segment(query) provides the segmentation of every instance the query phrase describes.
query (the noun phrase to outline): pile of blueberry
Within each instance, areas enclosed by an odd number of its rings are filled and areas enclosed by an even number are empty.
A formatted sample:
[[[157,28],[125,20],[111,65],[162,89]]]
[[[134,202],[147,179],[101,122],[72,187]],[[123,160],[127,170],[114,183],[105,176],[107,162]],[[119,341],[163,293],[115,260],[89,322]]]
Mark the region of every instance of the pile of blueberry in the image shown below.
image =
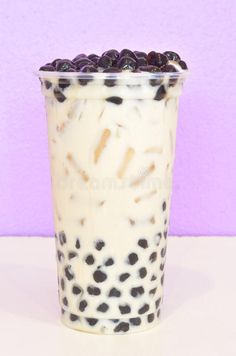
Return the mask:
[[[40,71],[73,72],[93,73],[97,72],[112,73],[116,73],[124,71],[139,72],[175,72],[178,70],[168,61],[173,61],[179,64],[179,65],[183,70],[187,70],[187,66],[177,53],[171,51],[167,51],[163,53],[159,53],[154,51],[147,53],[139,51],[132,51],[128,49],[124,49],[120,52],[114,49],[110,49],[99,56],[96,54],[92,54],[88,55],[82,54],[77,55],[73,60],[65,59],[56,59],[39,68]]]

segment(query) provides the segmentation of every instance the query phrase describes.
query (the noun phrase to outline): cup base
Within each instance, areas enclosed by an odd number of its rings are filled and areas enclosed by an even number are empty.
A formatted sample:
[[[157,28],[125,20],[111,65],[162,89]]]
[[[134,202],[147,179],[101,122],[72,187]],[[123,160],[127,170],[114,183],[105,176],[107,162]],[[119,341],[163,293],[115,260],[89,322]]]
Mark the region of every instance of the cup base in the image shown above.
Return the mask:
[[[64,325],[75,330],[89,333],[98,334],[121,334],[134,333],[147,330],[155,326],[159,323],[160,319],[160,309],[153,313],[147,315],[130,318],[114,319],[107,319],[83,317],[71,313],[62,309],[61,320]]]

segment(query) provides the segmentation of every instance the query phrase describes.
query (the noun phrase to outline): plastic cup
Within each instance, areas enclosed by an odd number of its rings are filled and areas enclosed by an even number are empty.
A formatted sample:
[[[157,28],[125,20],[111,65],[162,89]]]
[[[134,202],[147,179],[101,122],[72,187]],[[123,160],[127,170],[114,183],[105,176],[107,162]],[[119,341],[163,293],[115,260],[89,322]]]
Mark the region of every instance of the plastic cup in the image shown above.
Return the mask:
[[[179,97],[187,73],[95,73],[91,74],[79,73],[38,72],[46,104],[53,198],[58,275],[59,300],[61,307],[63,323],[71,328],[98,334],[116,334],[141,331],[154,326],[159,322],[163,295],[163,288],[172,176]]]

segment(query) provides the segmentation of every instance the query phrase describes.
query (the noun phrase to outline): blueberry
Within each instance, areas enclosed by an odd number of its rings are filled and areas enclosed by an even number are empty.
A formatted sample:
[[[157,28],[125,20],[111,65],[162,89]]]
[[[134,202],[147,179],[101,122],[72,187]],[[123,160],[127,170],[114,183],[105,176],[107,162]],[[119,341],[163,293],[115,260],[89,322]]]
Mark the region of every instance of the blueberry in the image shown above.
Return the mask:
[[[145,52],[139,51],[134,51],[134,55],[135,54],[137,58],[145,58],[147,61],[147,54]]]
[[[119,56],[120,60],[122,57],[126,57],[133,58],[136,62],[136,57],[135,53],[128,49],[124,49],[120,52]]]
[[[117,96],[114,96],[106,98],[106,101],[110,102],[114,104],[118,105],[122,104],[123,100],[123,99]]]
[[[58,101],[59,102],[61,103],[65,101],[66,99],[65,95],[58,89],[56,87],[54,90],[54,94],[56,98]]]
[[[135,287],[131,289],[130,293],[133,297],[137,297],[143,294],[144,292],[144,288],[141,286],[137,287]]]
[[[156,66],[156,52],[154,51],[150,51],[152,52],[149,52],[147,56],[148,64]]]
[[[59,89],[60,88],[63,90],[69,86],[70,86],[70,80],[65,78],[60,78],[58,82]]]
[[[80,71],[84,73],[93,73],[98,72],[97,68],[93,65],[87,64],[88,65],[83,65],[85,66],[81,67]]]
[[[119,323],[114,329],[114,332],[118,332],[122,331],[123,332],[127,332],[129,329],[129,323],[125,322],[123,322]]]
[[[96,295],[100,295],[101,291],[99,288],[92,286],[88,286],[87,290],[88,294],[98,296]]]
[[[102,303],[97,307],[97,311],[104,312],[106,312],[109,308],[108,304],[104,303]]]
[[[176,67],[170,64],[167,64],[161,68],[162,72],[169,72],[167,73],[177,72],[177,69],[175,68]]]
[[[87,58],[87,56],[85,54],[81,53],[82,54],[78,54],[72,61],[72,62],[76,62],[78,59]]]
[[[157,252],[152,252],[150,256],[149,257],[150,262],[152,263],[156,261],[157,257]]]
[[[156,72],[160,72],[160,70],[157,66],[151,65],[144,65],[146,66],[141,66],[139,67],[140,71],[155,73]]]
[[[188,69],[187,65],[184,61],[180,60],[179,63],[178,63],[183,70],[187,70]]]
[[[155,66],[159,67],[159,68],[167,64],[168,60],[168,57],[165,55],[161,53],[157,53],[153,51],[151,51],[148,55],[148,63]]]
[[[119,52],[117,50],[113,49],[109,50],[103,53],[103,55],[105,55],[109,56],[112,60],[112,64],[114,65],[117,61],[119,57]]]
[[[139,239],[138,244],[139,246],[145,249],[148,247],[148,243],[146,239]]]
[[[133,70],[137,68],[137,61],[134,59],[130,57],[121,57],[118,62],[118,64],[117,64],[120,69],[125,70]]]
[[[127,314],[131,312],[131,309],[129,305],[127,304],[123,305],[119,305],[119,309],[121,314]]]
[[[50,64],[42,66],[39,68],[39,71],[55,71],[55,69],[53,65],[48,65]]]
[[[56,70],[60,72],[70,72],[72,69],[72,72],[75,68],[74,63],[71,61],[67,59],[61,59],[56,62]]]
[[[62,59],[58,58],[56,59],[54,59],[51,64],[52,65],[55,67],[56,67],[56,63],[60,60]]]
[[[154,100],[158,100],[159,101],[163,99],[165,97],[166,93],[166,92],[165,88],[162,84],[158,89],[155,95]]]
[[[100,57],[97,64],[98,64],[98,66],[105,69],[111,67],[112,65],[112,61],[111,57],[108,56],[108,55],[104,55]]]
[[[180,56],[176,53],[172,51],[166,51],[162,54],[166,55],[169,60],[171,60],[179,62],[180,60]]]
[[[78,69],[80,70],[83,66],[88,65],[92,65],[92,66],[94,65],[93,61],[92,61],[87,58],[81,58],[77,60],[74,62],[74,66],[75,64],[77,71]]]
[[[143,314],[147,312],[149,309],[149,305],[148,304],[144,304],[138,311],[139,314]]]
[[[121,296],[121,292],[117,289],[115,287],[111,288],[111,289],[108,295],[110,297],[120,297]]]
[[[114,76],[108,76],[107,79],[104,80],[104,85],[109,86],[107,87],[112,87],[116,85],[116,78],[115,80]],[[105,69],[104,68],[103,73],[115,73],[122,72],[120,68],[116,67],[111,67],[109,68]]]
[[[140,278],[144,278],[147,274],[147,271],[145,267],[141,267],[139,270],[139,274]]]
[[[134,318],[130,318],[129,320],[132,325],[137,326],[141,324],[141,319],[138,317]]]
[[[103,240],[99,240],[95,242],[95,248],[99,251],[105,246],[105,242]]]
[[[94,280],[98,283],[104,282],[107,279],[107,275],[103,272],[99,270],[96,270],[93,274],[93,276]]]
[[[142,57],[139,57],[137,60],[137,65],[138,67],[143,66],[147,66],[148,63],[146,58]]]
[[[138,260],[138,255],[135,253],[130,253],[128,256],[128,262],[130,265],[134,265]]]
[[[130,274],[128,273],[125,273],[121,274],[119,278],[121,282],[123,282],[130,277]]]

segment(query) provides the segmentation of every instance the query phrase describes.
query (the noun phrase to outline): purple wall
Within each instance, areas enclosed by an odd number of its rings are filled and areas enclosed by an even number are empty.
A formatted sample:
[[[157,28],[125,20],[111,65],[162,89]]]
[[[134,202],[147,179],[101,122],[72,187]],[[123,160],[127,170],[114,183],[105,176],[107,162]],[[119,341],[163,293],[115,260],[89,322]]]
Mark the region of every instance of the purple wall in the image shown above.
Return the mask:
[[[192,73],[186,84],[184,93],[181,99],[172,205],[171,234],[220,234],[236,235],[236,101],[235,96],[236,68],[235,64],[236,54],[236,1],[210,0],[168,0],[164,1],[150,0],[141,4],[136,0],[83,1],[29,0],[16,1],[1,0],[0,19],[1,67],[0,126],[0,150],[1,160],[0,183],[0,234],[31,235],[38,234],[47,235],[53,233],[49,169],[47,153],[47,134],[43,103],[38,80],[31,73],[41,65],[55,57],[71,57],[80,52],[100,52],[111,47],[149,50],[154,49],[162,51],[172,49],[178,51],[189,64]]]

